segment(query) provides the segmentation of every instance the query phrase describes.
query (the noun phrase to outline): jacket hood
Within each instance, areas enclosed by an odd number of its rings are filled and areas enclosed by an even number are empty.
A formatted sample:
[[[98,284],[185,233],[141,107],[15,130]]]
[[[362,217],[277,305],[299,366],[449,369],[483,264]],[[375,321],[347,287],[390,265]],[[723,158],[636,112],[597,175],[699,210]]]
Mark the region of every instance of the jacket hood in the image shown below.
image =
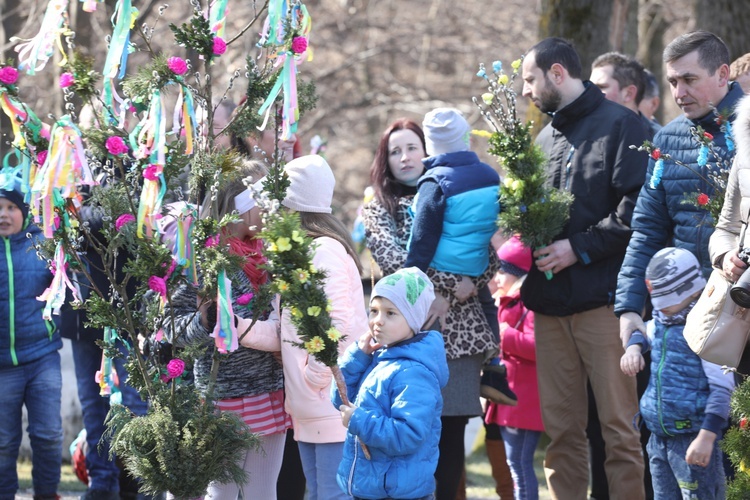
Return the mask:
[[[736,114],[736,118],[733,124],[733,129],[738,158],[739,157],[744,160],[750,159],[750,95],[747,95],[740,99],[735,110]]]
[[[430,169],[437,166],[444,166],[453,167],[471,165],[479,163],[479,159],[476,153],[469,151],[460,151],[458,152],[446,153],[428,157],[423,159],[422,161],[426,169]]]
[[[431,330],[421,332],[413,338],[381,350],[379,356],[380,359],[408,359],[422,364],[436,376],[441,388],[445,387],[447,383],[449,375],[444,343],[442,336],[438,331]]]

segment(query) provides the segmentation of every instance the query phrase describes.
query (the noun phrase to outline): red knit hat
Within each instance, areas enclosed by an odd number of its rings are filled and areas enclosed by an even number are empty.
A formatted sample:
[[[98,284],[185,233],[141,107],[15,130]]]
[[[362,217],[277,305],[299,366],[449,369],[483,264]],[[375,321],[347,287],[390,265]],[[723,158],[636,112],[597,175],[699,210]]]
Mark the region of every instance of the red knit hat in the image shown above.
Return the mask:
[[[522,243],[518,237],[515,235],[508,240],[498,249],[497,254],[500,261],[501,270],[505,272],[519,277],[528,273],[532,265],[532,251]]]

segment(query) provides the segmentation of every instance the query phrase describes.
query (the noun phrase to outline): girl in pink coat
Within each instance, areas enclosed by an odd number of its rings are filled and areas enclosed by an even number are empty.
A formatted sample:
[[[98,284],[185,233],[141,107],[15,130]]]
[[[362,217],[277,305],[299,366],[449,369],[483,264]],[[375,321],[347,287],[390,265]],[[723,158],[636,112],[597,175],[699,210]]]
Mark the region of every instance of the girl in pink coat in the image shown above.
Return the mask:
[[[485,419],[487,426],[497,425],[504,441],[508,463],[514,482],[516,500],[538,500],[538,484],[533,465],[533,457],[543,429],[537,380],[533,312],[526,309],[520,298],[520,288],[532,264],[531,251],[514,236],[501,246],[497,253],[502,267],[496,276],[498,304],[498,322],[500,326],[501,346],[500,357],[507,370],[507,377],[510,388],[518,397],[518,406],[511,406],[489,403]]]

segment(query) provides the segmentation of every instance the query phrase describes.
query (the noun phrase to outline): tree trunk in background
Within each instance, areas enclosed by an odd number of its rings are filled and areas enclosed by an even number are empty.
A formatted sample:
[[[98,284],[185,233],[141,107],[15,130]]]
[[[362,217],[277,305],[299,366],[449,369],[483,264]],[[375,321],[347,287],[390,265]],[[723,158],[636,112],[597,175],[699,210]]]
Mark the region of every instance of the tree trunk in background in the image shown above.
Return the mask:
[[[660,0],[639,0],[638,13],[638,46],[635,56],[648,69],[652,71],[660,85],[660,96],[663,104],[670,97],[668,89],[664,86],[662,55],[665,44],[664,35],[668,25],[664,17],[665,8]],[[663,111],[664,107],[662,104],[656,112],[656,119],[663,124]]]
[[[561,37],[572,41],[581,59],[584,80],[589,77],[591,63],[600,54],[614,50],[633,55],[638,47],[638,0],[614,0],[610,1],[588,0],[541,0],[541,9],[539,23],[539,40],[549,37]],[[527,116],[537,124],[534,128],[535,134],[541,129],[541,125],[546,121],[537,108],[530,106]]]
[[[704,29],[712,32],[721,37],[729,47],[731,61],[750,51],[750,33],[747,28],[750,24],[750,10],[746,2],[742,2],[726,0],[691,0],[693,9],[696,29]]]

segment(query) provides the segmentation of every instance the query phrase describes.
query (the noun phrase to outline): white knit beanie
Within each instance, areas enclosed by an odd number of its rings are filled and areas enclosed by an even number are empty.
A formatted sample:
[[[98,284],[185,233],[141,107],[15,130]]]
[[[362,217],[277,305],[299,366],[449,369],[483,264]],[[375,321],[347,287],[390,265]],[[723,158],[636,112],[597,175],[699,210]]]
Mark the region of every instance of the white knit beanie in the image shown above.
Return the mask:
[[[371,294],[371,301],[376,297],[381,297],[390,300],[405,318],[409,326],[415,335],[419,333],[427,319],[430,307],[435,298],[433,285],[429,278],[418,267],[412,267],[401,269],[383,278],[376,283]]]
[[[436,108],[425,115],[422,128],[423,128],[425,138],[426,152],[428,156],[433,156],[441,154],[469,150],[469,139],[471,128],[470,126],[459,110],[452,108]]]
[[[331,206],[335,184],[335,180],[332,170],[324,158],[318,155],[306,155],[293,160],[285,165],[285,170],[291,183],[287,189],[286,196],[282,203],[286,207],[300,212],[323,213],[332,213]]]

